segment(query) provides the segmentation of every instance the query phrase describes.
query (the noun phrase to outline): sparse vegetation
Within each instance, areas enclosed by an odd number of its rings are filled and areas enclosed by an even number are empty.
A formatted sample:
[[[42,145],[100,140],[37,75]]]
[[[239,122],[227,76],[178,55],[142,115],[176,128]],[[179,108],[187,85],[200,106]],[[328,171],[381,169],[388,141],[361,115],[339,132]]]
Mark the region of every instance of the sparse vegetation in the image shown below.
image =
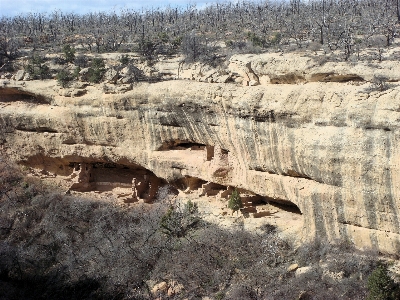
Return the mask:
[[[79,78],[79,74],[81,70],[81,69],[78,65],[74,70],[72,76],[72,78],[77,79]]]
[[[222,41],[229,40],[229,49],[218,49],[219,55],[228,55],[234,45],[241,45],[235,51],[245,52],[264,51],[275,51],[276,47],[283,51],[291,51],[295,48],[300,51],[306,51],[308,43],[318,43],[325,53],[340,51],[342,60],[369,59],[367,54],[360,56],[360,49],[369,48],[375,52],[379,61],[383,59],[382,54],[393,45],[398,34],[398,25],[399,13],[397,0],[339,1],[328,1],[324,0],[308,1],[295,1],[239,2],[234,4],[230,2],[214,4],[202,9],[190,6],[185,9],[171,7],[165,10],[145,10],[141,12],[130,10],[124,10],[120,12],[101,12],[84,15],[59,12],[30,14],[9,18],[4,17],[0,19],[0,58],[3,63],[13,60],[21,54],[21,48],[29,46],[32,50],[48,52],[52,48],[63,49],[66,61],[72,63],[75,52],[74,45],[80,45],[82,51],[97,53],[112,52],[125,52],[129,49],[136,49],[145,60],[154,60],[159,55],[171,55],[179,52],[184,53],[188,61],[210,57],[214,47]]]
[[[88,60],[86,56],[82,55],[79,55],[75,57],[75,59],[74,64],[78,67],[82,68],[86,68],[88,65]]]
[[[166,200],[166,196],[151,204],[135,204],[133,209],[125,210],[114,204],[65,195],[24,174],[19,167],[0,157],[0,299],[154,299],[151,290],[156,282],[179,282],[184,288],[173,299],[195,299],[207,296],[224,299],[400,299],[400,288],[390,276],[386,265],[376,261],[376,253],[357,252],[349,242],[331,244],[324,240],[316,240],[296,248],[281,237],[272,225],[262,228],[255,234],[242,230],[227,230],[202,220],[196,203],[191,201],[181,205]],[[66,88],[76,79],[100,84],[106,71],[104,52],[126,53],[110,64],[117,75],[107,85],[123,83],[131,88],[138,80],[157,80],[159,73],[148,70],[159,60],[182,54],[186,63],[200,62],[214,67],[221,66],[231,54],[244,53],[303,51],[315,56],[320,66],[331,60],[352,62],[366,59],[384,65],[398,34],[400,17],[397,0],[337,1],[303,1],[227,2],[208,6],[201,10],[191,6],[186,9],[170,8],[163,10],[101,12],[85,15],[57,12],[46,14],[38,13],[0,19],[0,69],[18,59],[29,79],[48,79],[55,75],[59,85]],[[368,91],[383,92],[391,87],[387,77],[375,76]],[[235,188],[228,202],[228,209],[237,213],[244,207],[239,193]],[[288,266],[296,262],[304,273],[288,272]],[[227,81],[217,81],[211,77],[209,82],[232,82],[241,78],[229,75]]]
[[[128,55],[122,55],[119,59],[119,63],[120,61],[121,65],[125,65],[124,66],[128,64],[130,61],[130,59]]]
[[[228,208],[232,210],[232,213],[239,211],[243,206],[241,198],[236,188],[232,193],[229,199],[228,204]]]
[[[150,207],[144,204],[128,210],[107,202],[62,195],[49,189],[36,179],[25,177],[18,167],[1,157],[0,166],[0,237],[0,296],[6,299],[46,298],[69,299],[154,299],[150,291],[156,282],[179,282],[183,287],[175,297],[180,298],[209,296],[214,295],[216,299],[291,299],[300,295],[328,299],[365,299],[367,295],[367,279],[369,275],[368,288],[372,291],[391,284],[379,268],[372,273],[377,264],[374,253],[369,254],[355,251],[350,244],[329,244],[324,241],[306,244],[295,250],[285,241],[280,238],[273,226],[266,226],[256,235],[243,230],[229,231],[201,220],[195,203],[188,201],[183,207],[167,205],[170,200],[160,199]],[[295,276],[286,269],[294,262],[310,268],[302,276]]]
[[[28,73],[32,80],[33,79],[41,79],[41,80],[50,78],[51,76],[49,67],[45,64],[45,60],[44,57],[42,57],[36,54],[35,54],[29,58],[27,63],[24,67],[26,72]]]
[[[384,76],[374,76],[373,81],[372,79],[373,89],[375,90],[382,91],[380,92],[387,90],[390,86],[390,84],[388,82],[388,78]]]
[[[75,49],[68,44],[67,44],[63,46],[63,52],[65,59],[66,62],[70,63],[74,62],[75,58]]]
[[[387,265],[382,263],[376,267],[368,278],[368,285],[367,283],[369,293],[367,300],[391,300],[400,299],[400,288],[399,284],[396,284],[389,274]]]
[[[261,38],[258,36],[253,32],[248,32],[248,38],[252,43],[253,46],[266,47],[267,43],[267,41],[265,39]]]
[[[105,67],[104,60],[100,58],[94,58],[91,63],[91,66],[88,71],[88,81],[94,83],[99,83],[101,80],[105,72]]]
[[[57,80],[60,86],[64,87],[62,88],[68,87],[70,83],[73,78],[73,77],[68,70],[63,69],[59,71],[57,75]]]
[[[194,227],[199,221],[197,205],[189,200],[185,205],[183,209],[179,207],[170,206],[168,210],[161,220],[160,225],[162,232],[169,236],[176,237],[182,237],[186,235],[188,231]]]

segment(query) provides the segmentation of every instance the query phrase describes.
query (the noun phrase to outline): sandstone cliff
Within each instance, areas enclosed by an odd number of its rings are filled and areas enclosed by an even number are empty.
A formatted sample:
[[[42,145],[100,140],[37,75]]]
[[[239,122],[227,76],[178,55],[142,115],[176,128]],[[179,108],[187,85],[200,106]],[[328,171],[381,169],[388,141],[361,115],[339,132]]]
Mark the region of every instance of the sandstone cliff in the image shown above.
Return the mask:
[[[273,68],[261,63],[261,58],[240,57],[229,67],[246,81],[266,82],[256,86],[241,86],[231,83],[209,83],[181,80],[137,84],[129,91],[119,94],[106,94],[95,86],[87,86],[85,94],[73,98],[61,96],[53,92],[57,82],[50,80],[39,84],[35,81],[0,89],[0,146],[12,159],[64,176],[71,176],[77,163],[95,168],[103,164],[112,164],[146,174],[153,179],[158,178],[175,184],[183,189],[193,189],[208,181],[227,187],[238,187],[263,197],[263,201],[273,201],[296,205],[304,216],[304,237],[321,237],[351,239],[358,247],[376,247],[384,252],[395,253],[400,247],[400,134],[400,88],[395,86],[383,91],[371,88],[371,84],[367,82],[373,74],[367,70],[362,73],[325,66],[323,70],[306,68],[308,64],[292,63],[298,70],[284,70],[280,67]],[[345,80],[315,80],[316,73],[325,78],[335,75],[353,74]],[[132,175],[119,175],[122,183],[129,184],[132,180]],[[389,74],[393,82],[400,76],[393,70]],[[104,180],[100,178],[87,179],[87,183]]]

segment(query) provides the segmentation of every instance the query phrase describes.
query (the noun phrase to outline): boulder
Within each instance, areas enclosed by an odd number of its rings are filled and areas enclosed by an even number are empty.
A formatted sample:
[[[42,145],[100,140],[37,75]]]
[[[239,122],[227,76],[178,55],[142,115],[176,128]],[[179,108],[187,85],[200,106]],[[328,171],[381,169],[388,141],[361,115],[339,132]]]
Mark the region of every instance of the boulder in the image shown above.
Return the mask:
[[[25,73],[23,80],[26,81],[32,80],[31,79],[31,77],[29,73]]]
[[[289,272],[296,271],[299,267],[297,263],[290,265],[287,270]]]
[[[252,68],[251,62],[239,61],[241,60],[236,59],[236,57],[232,57],[230,61],[229,68],[230,72],[239,74],[243,79],[243,86],[247,86],[251,85],[252,86],[259,85],[259,79],[257,75],[254,72]]]
[[[156,296],[162,293],[166,293],[168,288],[168,286],[166,282],[161,282],[157,284],[151,289],[152,296]]]
[[[311,266],[307,266],[305,267],[297,268],[295,272],[295,276],[297,277],[305,275],[309,275],[313,272],[313,268]]]
[[[129,65],[125,67],[120,71],[121,76],[122,75],[123,76],[135,74],[141,71],[139,69],[132,65]]]
[[[79,80],[82,81],[88,81],[89,73],[89,68],[83,68],[79,73]]]
[[[184,288],[184,286],[176,281],[172,281],[169,283],[169,287],[167,293],[168,297],[172,297],[180,293],[181,293]]]
[[[132,84],[122,84],[118,86],[117,86],[115,90],[118,93],[124,93],[128,91],[132,90]]]
[[[259,82],[255,80],[250,80],[248,84],[250,86],[255,86],[259,85]]]
[[[260,76],[259,79],[260,85],[267,85],[271,83],[271,80],[269,76],[267,75],[262,75],[264,76]]]
[[[127,66],[120,71],[120,76],[122,77],[121,81],[124,81],[121,83],[131,83],[136,81],[140,78],[143,77],[143,73],[140,69],[133,65],[128,65],[130,66]]]
[[[88,85],[87,83],[81,82],[75,82],[72,84],[72,88],[77,89],[85,89]]]
[[[235,83],[242,84],[243,82],[243,78],[239,76],[237,77],[235,77],[234,80]]]
[[[20,81],[24,79],[25,73],[25,71],[23,70],[19,70],[15,75],[15,79],[16,81]]]
[[[128,84],[133,82],[137,80],[136,79],[135,76],[129,75],[125,76],[123,76],[123,77],[119,79],[119,82],[123,84]]]
[[[109,69],[105,72],[104,77],[104,79],[107,83],[116,84],[118,79],[119,74],[118,71],[117,71],[113,69]]]
[[[6,80],[2,80],[0,84],[0,86],[3,86],[4,87],[10,84],[10,81]]]
[[[72,90],[70,89],[60,89],[59,91],[59,95],[65,97],[71,97]]]
[[[227,75],[223,75],[218,77],[217,78],[215,81],[215,82],[220,83],[227,83],[231,78],[231,77],[228,73]]]
[[[208,79],[213,79],[218,73],[213,69],[209,70],[206,71],[205,69],[201,74],[203,75],[199,78],[199,81],[205,82],[209,82]]]
[[[128,84],[114,85],[103,83],[101,86],[102,89],[105,94],[119,94],[124,93],[130,90],[132,90],[132,84]]]
[[[107,94],[115,94],[115,87],[111,85],[104,83],[100,85],[100,87],[106,95]]]

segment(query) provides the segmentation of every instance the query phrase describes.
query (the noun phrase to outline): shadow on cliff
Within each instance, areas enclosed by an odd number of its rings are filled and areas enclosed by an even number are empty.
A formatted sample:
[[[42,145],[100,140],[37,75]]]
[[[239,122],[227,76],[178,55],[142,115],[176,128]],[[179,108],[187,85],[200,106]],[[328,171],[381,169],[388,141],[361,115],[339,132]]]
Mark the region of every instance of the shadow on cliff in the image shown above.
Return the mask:
[[[50,102],[49,100],[44,97],[40,95],[36,95],[32,93],[20,90],[16,88],[6,88],[0,87],[0,102],[14,102],[19,101],[26,102],[34,104],[49,104]]]

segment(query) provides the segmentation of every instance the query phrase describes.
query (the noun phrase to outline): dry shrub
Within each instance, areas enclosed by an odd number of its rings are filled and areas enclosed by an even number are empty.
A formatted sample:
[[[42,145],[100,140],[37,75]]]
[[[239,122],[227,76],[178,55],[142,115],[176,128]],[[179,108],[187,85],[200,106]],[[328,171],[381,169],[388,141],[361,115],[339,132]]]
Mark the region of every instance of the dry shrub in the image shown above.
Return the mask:
[[[185,287],[175,298],[193,298],[213,295],[230,299],[320,299],[363,299],[367,296],[366,279],[376,265],[374,255],[355,251],[349,243],[330,244],[322,240],[304,245],[295,251],[289,244],[280,238],[273,226],[266,226],[257,235],[243,230],[227,230],[198,219],[194,205],[189,203],[184,207],[170,207],[174,195],[169,193],[167,187],[162,191],[154,204],[135,205],[132,209],[123,209],[111,203],[62,195],[24,177],[18,167],[1,159],[0,164],[1,179],[0,210],[1,239],[0,248],[0,297],[7,299],[45,298],[70,299],[152,299],[150,282],[178,282]],[[189,226],[175,235],[162,229],[163,221],[167,215],[178,217],[177,226]],[[294,262],[310,267],[310,271],[300,276],[286,270]],[[182,222],[188,218],[197,222]],[[188,216],[183,214],[186,209]]]

